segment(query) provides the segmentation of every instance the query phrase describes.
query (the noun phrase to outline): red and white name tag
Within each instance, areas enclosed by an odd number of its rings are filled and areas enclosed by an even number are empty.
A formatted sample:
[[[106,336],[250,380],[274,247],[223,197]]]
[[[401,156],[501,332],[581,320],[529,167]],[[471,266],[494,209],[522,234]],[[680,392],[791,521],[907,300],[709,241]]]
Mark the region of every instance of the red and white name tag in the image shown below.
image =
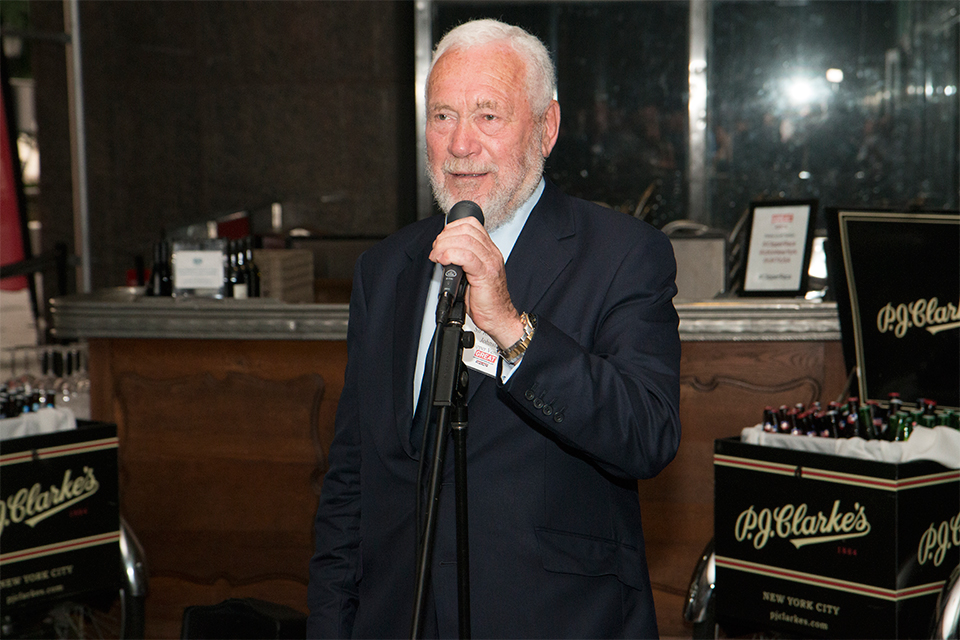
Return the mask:
[[[499,352],[494,340],[475,325],[468,315],[464,325],[464,331],[471,331],[475,337],[475,343],[473,349],[463,349],[462,359],[464,364],[471,369],[492,377],[496,376],[499,357]]]

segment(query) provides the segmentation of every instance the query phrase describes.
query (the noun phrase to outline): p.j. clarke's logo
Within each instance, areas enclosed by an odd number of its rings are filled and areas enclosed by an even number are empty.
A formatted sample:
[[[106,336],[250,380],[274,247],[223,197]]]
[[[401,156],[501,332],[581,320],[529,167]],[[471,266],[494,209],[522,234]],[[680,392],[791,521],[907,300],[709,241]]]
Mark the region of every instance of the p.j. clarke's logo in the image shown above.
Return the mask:
[[[750,541],[756,549],[762,549],[772,537],[786,539],[797,548],[813,544],[818,544],[865,536],[870,533],[871,527],[864,506],[854,502],[853,511],[841,511],[841,500],[835,500],[829,515],[825,515],[822,510],[813,515],[806,504],[795,505],[787,504],[774,509],[766,508],[756,511],[753,505],[741,512],[736,521],[734,534],[737,542]]]
[[[73,478],[71,469],[65,470],[60,487],[51,485],[48,489],[44,490],[39,482],[32,485],[29,489],[25,487],[13,492],[0,502],[0,536],[7,525],[23,523],[33,528],[41,521],[90,497],[96,493],[100,486],[95,476],[93,468],[85,466],[81,476]]]
[[[913,328],[924,329],[934,335],[942,331],[960,328],[960,304],[949,303],[941,307],[937,297],[928,299],[922,298],[909,303],[900,303],[895,306],[890,301],[878,311],[877,318],[877,328],[880,333],[886,333],[891,330],[896,338],[903,338],[909,329]]]
[[[935,566],[940,567],[948,551],[954,547],[960,547],[960,512],[948,520],[943,521],[938,525],[932,522],[920,537],[917,556],[918,564],[923,565],[929,560]]]

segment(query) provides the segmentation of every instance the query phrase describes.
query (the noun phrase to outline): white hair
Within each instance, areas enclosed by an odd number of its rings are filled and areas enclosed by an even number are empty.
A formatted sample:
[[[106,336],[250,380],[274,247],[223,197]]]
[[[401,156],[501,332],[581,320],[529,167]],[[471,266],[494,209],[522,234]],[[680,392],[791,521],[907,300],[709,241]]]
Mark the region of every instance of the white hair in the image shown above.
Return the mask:
[[[452,50],[465,50],[473,47],[496,43],[503,43],[507,45],[521,57],[526,67],[526,89],[529,102],[535,116],[542,117],[553,99],[556,92],[555,68],[546,47],[539,39],[521,28],[491,19],[481,19],[462,24],[449,31],[440,41],[435,48],[427,80],[427,87],[429,87],[429,78],[438,59],[445,53]]]

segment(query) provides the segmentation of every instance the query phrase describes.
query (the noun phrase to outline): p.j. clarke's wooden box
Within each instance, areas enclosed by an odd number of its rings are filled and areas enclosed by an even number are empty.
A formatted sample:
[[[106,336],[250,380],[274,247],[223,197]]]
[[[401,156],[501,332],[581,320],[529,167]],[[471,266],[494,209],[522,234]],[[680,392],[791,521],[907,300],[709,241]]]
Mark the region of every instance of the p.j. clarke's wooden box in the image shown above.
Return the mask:
[[[847,638],[928,638],[938,595],[951,571],[960,563],[960,472],[926,460],[897,464],[748,444],[734,438],[715,441],[715,490],[716,608],[718,622],[808,637]]]
[[[16,607],[41,606],[53,600],[68,599],[82,593],[120,588],[120,536],[118,486],[118,442],[116,425],[103,423],[87,423],[75,429],[0,441],[0,609],[9,612]]]
[[[939,592],[960,560],[960,461],[948,467],[927,459],[896,463],[751,444],[732,438],[715,441],[715,488],[716,616],[721,625],[776,631],[799,637],[854,638],[929,638]],[[886,402],[889,393],[897,391],[908,408],[922,396],[954,409],[960,405],[960,214],[874,212],[827,209],[828,255],[848,370],[856,367],[858,390],[850,394]]]

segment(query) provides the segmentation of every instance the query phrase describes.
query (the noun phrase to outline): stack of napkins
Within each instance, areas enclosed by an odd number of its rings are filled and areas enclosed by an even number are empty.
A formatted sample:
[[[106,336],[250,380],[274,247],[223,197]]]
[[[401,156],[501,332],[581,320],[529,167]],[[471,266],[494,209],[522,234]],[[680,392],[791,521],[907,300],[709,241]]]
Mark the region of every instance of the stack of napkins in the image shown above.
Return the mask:
[[[43,408],[36,412],[25,413],[13,418],[0,419],[0,441],[10,439],[62,431],[72,429],[76,429],[77,425],[75,415],[69,408]]]
[[[931,460],[951,469],[960,469],[960,431],[944,426],[932,428],[917,426],[905,442],[891,442],[883,440],[865,440],[861,438],[826,438],[765,432],[760,424],[741,431],[741,441],[745,443],[826,454],[891,463],[904,463],[919,460]]]

